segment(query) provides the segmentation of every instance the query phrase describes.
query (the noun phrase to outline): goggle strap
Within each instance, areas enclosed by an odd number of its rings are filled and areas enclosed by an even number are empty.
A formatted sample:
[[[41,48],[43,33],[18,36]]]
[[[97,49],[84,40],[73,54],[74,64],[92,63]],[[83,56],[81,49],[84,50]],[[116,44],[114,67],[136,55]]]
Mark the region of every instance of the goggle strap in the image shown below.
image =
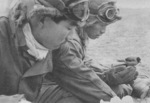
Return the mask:
[[[94,19],[95,20],[90,21],[92,20],[87,19],[88,24],[93,24],[98,20],[99,21],[105,24],[107,23],[105,22],[98,17],[97,15],[91,14],[90,15],[95,18]],[[92,19],[93,19],[93,18],[92,18]],[[96,19],[97,19],[97,20],[96,20]]]
[[[94,16],[101,22],[106,25],[110,24],[118,20],[121,20],[121,17],[120,16],[116,16],[116,20],[115,18],[114,21],[110,22],[106,22],[99,18],[100,17],[96,15],[92,15]],[[94,20],[94,22],[95,22],[95,21]]]
[[[91,25],[95,23],[96,22],[98,21],[96,20],[91,20],[93,21],[89,21],[88,24],[89,25]]]
[[[87,15],[81,20],[83,21],[87,20],[90,14],[90,13],[89,9],[87,12],[88,12]],[[86,12],[86,11],[85,10],[85,12]],[[84,14],[85,14],[85,13],[84,12]]]
[[[105,2],[98,6],[98,11],[99,9],[99,8],[103,6],[103,5],[110,4],[114,5],[116,2],[112,1],[113,2]]]
[[[65,3],[61,0],[58,0],[63,4],[64,8],[66,7]]]
[[[104,24],[108,24],[109,23],[105,22],[102,20],[96,15],[97,19]]]
[[[81,0],[83,1],[79,1],[69,4],[69,8],[70,6],[71,8],[80,3],[87,2],[89,1],[87,0]]]

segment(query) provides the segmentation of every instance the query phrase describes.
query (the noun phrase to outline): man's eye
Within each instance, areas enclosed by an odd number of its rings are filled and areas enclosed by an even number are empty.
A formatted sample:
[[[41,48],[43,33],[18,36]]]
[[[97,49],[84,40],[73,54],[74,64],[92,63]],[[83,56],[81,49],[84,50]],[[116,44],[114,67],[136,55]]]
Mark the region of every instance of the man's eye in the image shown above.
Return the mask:
[[[40,22],[44,23],[45,17],[44,15],[42,18],[41,16]]]

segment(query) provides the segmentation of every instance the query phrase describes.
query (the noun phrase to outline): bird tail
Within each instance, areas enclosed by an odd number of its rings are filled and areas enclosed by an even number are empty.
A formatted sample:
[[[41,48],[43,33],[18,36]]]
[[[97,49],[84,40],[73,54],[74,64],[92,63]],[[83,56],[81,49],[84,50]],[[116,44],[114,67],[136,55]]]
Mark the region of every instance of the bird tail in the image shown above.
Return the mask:
[[[125,60],[116,60],[119,62],[125,62]]]

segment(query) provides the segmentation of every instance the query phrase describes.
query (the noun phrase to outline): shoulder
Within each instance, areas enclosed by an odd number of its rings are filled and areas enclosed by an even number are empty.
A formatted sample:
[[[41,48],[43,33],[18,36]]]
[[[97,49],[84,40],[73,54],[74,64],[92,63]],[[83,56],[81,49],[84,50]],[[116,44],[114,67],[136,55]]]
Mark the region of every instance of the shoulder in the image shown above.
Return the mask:
[[[60,51],[64,52],[73,51],[77,51],[79,48],[79,46],[77,42],[71,39],[72,40],[67,40],[63,43],[61,45],[59,49]]]
[[[2,27],[7,26],[9,22],[8,23],[8,18],[4,17],[0,17],[0,27]]]
[[[80,38],[77,39],[77,36],[76,38],[74,32],[71,31],[65,41],[66,42],[63,42],[57,50],[54,50],[55,54],[64,55],[64,54],[73,53],[77,54],[81,52],[82,51],[82,47],[78,39]]]
[[[80,39],[77,35],[77,34],[72,33],[72,35],[71,33],[63,44],[61,44],[61,49],[71,50],[74,51],[78,51],[82,50],[82,46],[80,40]]]
[[[9,33],[10,29],[10,27],[8,19],[5,17],[0,17],[0,36],[2,37],[6,37],[7,36],[6,33]]]
[[[66,40],[66,41],[68,44],[69,45],[76,46],[74,47],[78,46],[76,47],[81,48],[82,44],[81,46],[81,40],[79,36],[77,31],[75,30],[77,29],[72,29],[74,30],[71,30]]]
[[[54,55],[59,57],[64,55],[73,54],[79,54],[81,49],[80,48],[79,44],[75,41],[73,40],[67,40],[63,43],[62,43],[58,49],[53,51]]]

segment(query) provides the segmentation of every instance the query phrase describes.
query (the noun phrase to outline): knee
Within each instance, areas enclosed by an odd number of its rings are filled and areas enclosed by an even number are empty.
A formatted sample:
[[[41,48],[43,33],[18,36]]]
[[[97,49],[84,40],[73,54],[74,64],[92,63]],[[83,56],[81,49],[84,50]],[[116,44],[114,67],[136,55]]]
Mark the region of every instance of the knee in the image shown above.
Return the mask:
[[[122,84],[121,85],[113,87],[112,88],[113,90],[117,95],[118,96],[121,98],[127,95],[131,95],[133,90],[131,86],[130,85]]]
[[[63,98],[57,102],[55,103],[84,103],[82,101],[75,97],[70,96],[72,97],[67,97]]]

